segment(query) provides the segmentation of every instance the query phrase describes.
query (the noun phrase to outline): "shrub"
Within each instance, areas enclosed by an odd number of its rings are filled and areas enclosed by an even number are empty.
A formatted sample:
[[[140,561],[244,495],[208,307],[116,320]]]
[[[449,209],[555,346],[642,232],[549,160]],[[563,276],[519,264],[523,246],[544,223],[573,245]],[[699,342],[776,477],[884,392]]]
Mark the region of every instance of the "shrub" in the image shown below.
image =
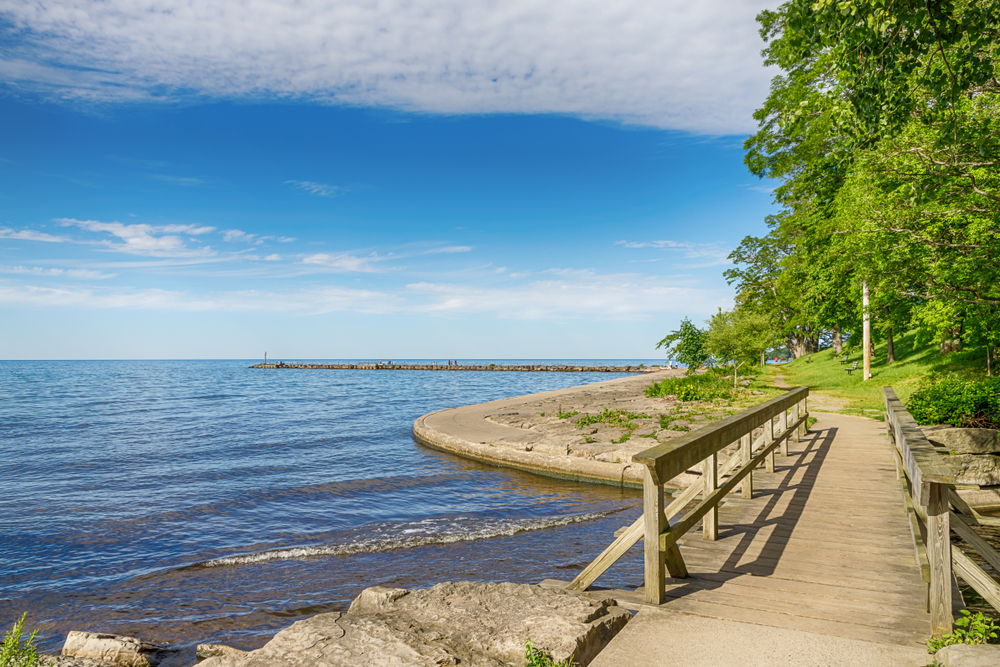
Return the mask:
[[[1000,377],[981,380],[972,380],[954,376],[945,376],[930,380],[913,393],[907,403],[907,408],[919,424],[941,424],[946,423],[956,427],[974,427],[997,428],[1000,424]]]
[[[954,633],[946,635],[940,638],[932,638],[927,641],[928,653],[934,654],[943,647],[958,644],[988,644],[989,640],[998,638],[997,632],[1000,628],[990,619],[986,618],[981,611],[973,615],[968,610],[961,610],[962,616],[954,621],[955,629]]]
[[[664,397],[673,395],[680,401],[710,400],[718,398],[727,399],[733,398],[736,394],[731,381],[714,373],[709,372],[699,375],[683,377],[666,378],[647,387],[644,392],[647,397]]]
[[[26,614],[23,614],[10,631],[5,634],[0,652],[0,667],[37,667],[40,660],[33,642],[37,631],[33,631],[28,637],[24,644],[20,643]]]

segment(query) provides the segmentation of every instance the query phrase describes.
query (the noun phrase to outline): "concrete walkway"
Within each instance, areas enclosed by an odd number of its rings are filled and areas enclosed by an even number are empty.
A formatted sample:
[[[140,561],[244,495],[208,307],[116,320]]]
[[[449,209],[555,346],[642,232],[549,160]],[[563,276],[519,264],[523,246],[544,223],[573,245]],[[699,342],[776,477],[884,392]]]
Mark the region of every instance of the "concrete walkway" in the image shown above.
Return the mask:
[[[931,663],[932,658],[925,649],[850,639],[820,634],[649,609],[641,611],[591,663],[590,667],[733,667],[923,667]]]
[[[612,595],[623,605],[640,610],[636,618],[613,640],[593,665],[599,667],[646,665],[928,665],[931,661],[924,644],[930,632],[924,585],[917,563],[893,459],[881,422],[831,413],[816,413],[818,420],[802,443],[791,443],[788,458],[778,457],[774,473],[754,472],[755,496],[751,501],[731,496],[720,510],[718,542],[705,541],[697,531],[691,531],[680,546],[691,576],[687,579],[667,579],[667,601],[659,607],[646,607],[640,590],[593,591],[596,596]]]

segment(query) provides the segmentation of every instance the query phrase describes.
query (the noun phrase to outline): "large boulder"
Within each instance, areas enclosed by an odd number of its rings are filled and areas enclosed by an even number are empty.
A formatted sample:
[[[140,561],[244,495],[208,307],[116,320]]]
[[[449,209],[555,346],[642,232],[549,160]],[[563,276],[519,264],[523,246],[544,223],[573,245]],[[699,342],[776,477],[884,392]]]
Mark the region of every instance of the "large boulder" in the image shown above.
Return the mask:
[[[949,426],[939,427],[927,427],[923,429],[926,436],[931,443],[946,450],[959,454],[991,454],[1000,452],[1000,433],[997,429],[977,428],[954,428]]]
[[[975,645],[957,644],[942,648],[934,656],[935,664],[945,667],[995,667],[1000,664],[1000,645]]]
[[[88,659],[117,664],[123,667],[155,667],[173,652],[166,646],[143,641],[137,638],[113,634],[78,631],[72,631],[68,634],[61,652],[62,656],[79,659]]]
[[[556,660],[573,659],[585,667],[628,621],[631,615],[610,599],[595,601],[575,593],[528,585],[463,582],[440,584],[429,589],[411,590],[374,587],[363,591],[346,614],[327,612],[296,623],[280,632],[262,648],[243,655],[228,655],[204,660],[199,667],[344,667],[362,665],[391,667],[418,666],[507,667],[524,665],[524,646],[528,638]]]
[[[943,460],[953,472],[957,484],[969,484],[983,486],[991,486],[1000,484],[1000,456],[990,455],[957,454],[952,456],[943,456]]]

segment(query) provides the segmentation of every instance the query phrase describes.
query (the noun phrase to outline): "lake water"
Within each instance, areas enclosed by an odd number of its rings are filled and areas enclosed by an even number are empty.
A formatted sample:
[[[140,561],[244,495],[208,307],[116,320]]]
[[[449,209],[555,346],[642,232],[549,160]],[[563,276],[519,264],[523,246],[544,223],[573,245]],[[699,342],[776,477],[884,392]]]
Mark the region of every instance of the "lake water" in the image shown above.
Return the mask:
[[[254,648],[297,619],[320,612],[344,610],[363,588],[375,585],[419,587],[460,580],[535,582],[545,578],[570,579],[613,539],[613,532],[642,513],[640,492],[554,480],[486,466],[422,447],[410,435],[415,418],[434,410],[622,377],[600,373],[398,372],[335,370],[269,371],[246,368],[258,360],[228,361],[132,361],[0,362],[0,621],[6,629],[25,611],[45,651],[57,651],[69,629],[117,632],[183,645],[207,642]],[[642,581],[641,543],[599,581],[600,585],[636,585]],[[472,363],[546,360],[459,360]],[[595,360],[547,360],[553,363],[591,363]],[[612,360],[616,363],[655,363],[650,360]]]

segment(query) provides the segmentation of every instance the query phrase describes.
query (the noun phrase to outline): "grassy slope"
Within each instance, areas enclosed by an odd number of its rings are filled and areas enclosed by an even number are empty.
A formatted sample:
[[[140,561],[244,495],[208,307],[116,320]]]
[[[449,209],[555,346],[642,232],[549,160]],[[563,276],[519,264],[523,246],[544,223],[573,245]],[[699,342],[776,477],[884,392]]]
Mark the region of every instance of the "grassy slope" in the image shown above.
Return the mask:
[[[872,416],[883,407],[882,386],[892,386],[901,400],[906,401],[922,379],[930,375],[953,372],[972,375],[985,374],[985,353],[981,349],[941,356],[935,343],[914,350],[915,332],[910,332],[896,340],[895,351],[897,362],[886,365],[886,343],[877,344],[872,366],[872,380],[863,381],[861,353],[859,349],[849,356],[847,364],[839,364],[832,350],[825,350],[809,358],[801,358],[793,362],[768,367],[770,376],[783,375],[786,383],[794,386],[805,385],[819,393],[847,400],[844,412]],[[850,375],[845,371],[855,359],[859,362],[859,368]]]

